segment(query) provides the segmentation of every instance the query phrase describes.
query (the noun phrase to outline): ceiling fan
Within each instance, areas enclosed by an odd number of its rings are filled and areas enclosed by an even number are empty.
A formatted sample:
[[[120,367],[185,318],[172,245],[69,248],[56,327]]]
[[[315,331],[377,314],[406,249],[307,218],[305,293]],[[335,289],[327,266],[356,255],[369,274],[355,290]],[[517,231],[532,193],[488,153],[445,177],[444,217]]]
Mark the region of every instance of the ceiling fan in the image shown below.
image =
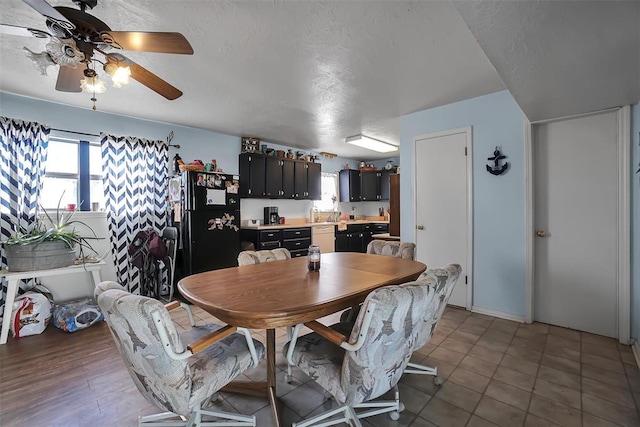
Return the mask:
[[[121,50],[161,53],[184,54],[189,55],[193,54],[193,48],[182,34],[174,32],[154,32],[112,31],[110,27],[102,21],[86,12],[86,8],[93,9],[97,4],[97,0],[72,0],[79,6],[80,10],[61,6],[53,7],[44,0],[22,0],[46,18],[46,25],[49,32],[35,29],[5,24],[0,24],[0,33],[50,39],[46,46],[46,51],[37,53],[24,48],[36,67],[45,75],[47,65],[60,65],[55,89],[66,92],[94,91],[94,110],[95,108],[95,93],[104,92],[104,83],[99,81],[95,69],[95,62],[101,63],[105,72],[111,76],[115,87],[127,82],[129,76],[171,101],[183,95],[181,91],[143,67],[121,54]],[[103,86],[95,86],[98,82]]]

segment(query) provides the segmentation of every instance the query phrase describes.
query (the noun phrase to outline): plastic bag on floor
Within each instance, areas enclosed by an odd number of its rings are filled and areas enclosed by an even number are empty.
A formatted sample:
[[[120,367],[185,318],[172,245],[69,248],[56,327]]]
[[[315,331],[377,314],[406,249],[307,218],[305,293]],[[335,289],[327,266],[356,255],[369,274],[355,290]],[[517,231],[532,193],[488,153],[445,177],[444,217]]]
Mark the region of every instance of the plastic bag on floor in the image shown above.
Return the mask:
[[[50,321],[51,317],[51,303],[47,297],[41,293],[29,291],[15,299],[12,312],[10,328],[15,338],[43,333]]]
[[[91,297],[55,305],[53,313],[54,325],[58,328],[68,332],[72,332],[89,327],[101,320],[104,320],[104,317],[95,301]]]

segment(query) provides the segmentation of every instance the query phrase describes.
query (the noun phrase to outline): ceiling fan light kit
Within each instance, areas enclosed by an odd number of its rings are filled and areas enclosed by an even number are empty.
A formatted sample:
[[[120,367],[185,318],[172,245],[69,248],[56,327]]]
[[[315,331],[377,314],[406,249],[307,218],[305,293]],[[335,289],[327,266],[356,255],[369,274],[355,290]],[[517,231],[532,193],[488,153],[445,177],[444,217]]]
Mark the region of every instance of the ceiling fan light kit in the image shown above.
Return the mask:
[[[92,61],[103,64],[103,69],[112,79],[113,87],[118,88],[129,83],[130,77],[169,100],[176,99],[182,95],[181,91],[148,70],[119,53],[124,50],[144,52],[182,54],[189,55],[193,54],[193,48],[182,34],[174,32],[156,32],[112,31],[108,25],[86,12],[87,8],[92,9],[97,6],[97,0],[73,0],[81,10],[60,6],[52,6],[45,0],[22,0],[43,16],[49,32],[0,23],[0,33],[16,36],[23,36],[49,39],[44,52],[36,53],[25,47],[24,51],[35,67],[42,75],[46,75],[46,66],[59,65],[56,90],[64,92],[92,92],[95,111],[95,94],[104,92],[107,88],[90,66]]]
[[[84,72],[85,76],[81,81],[80,85],[83,92],[93,94],[93,95],[103,93],[106,91],[106,86],[104,82],[100,80],[95,71],[92,69],[87,68]]]
[[[114,88],[118,88],[129,83],[129,79],[131,75],[131,70],[129,66],[124,65],[120,65],[114,61],[106,63],[103,68],[106,73],[111,77]]]
[[[348,137],[345,140],[347,143],[378,152],[384,153],[397,151],[398,147],[394,145],[372,138],[359,134],[354,136]]]

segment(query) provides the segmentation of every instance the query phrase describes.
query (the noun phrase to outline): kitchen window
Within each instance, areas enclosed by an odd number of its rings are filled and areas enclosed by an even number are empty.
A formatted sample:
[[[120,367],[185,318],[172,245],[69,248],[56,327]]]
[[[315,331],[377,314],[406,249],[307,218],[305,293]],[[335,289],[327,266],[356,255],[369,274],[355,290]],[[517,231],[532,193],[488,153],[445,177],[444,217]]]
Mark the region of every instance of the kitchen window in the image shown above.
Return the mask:
[[[314,201],[314,206],[318,211],[329,212],[333,211],[336,208],[335,203],[337,201],[338,191],[338,175],[335,173],[327,173],[323,172],[321,178],[321,190],[322,196],[321,200]]]
[[[46,209],[56,209],[60,202],[60,208],[65,208],[70,204],[75,204],[78,210],[89,211],[95,202],[100,208],[104,207],[104,194],[102,178],[102,162],[99,142],[95,142],[56,138],[50,138],[48,149],[44,180],[40,200],[41,206]]]

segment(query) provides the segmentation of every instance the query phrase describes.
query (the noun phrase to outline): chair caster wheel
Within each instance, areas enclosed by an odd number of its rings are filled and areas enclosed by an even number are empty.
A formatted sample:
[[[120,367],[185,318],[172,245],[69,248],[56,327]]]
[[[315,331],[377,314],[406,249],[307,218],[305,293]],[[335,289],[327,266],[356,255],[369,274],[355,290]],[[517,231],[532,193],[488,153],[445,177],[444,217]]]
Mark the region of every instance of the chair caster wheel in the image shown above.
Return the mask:
[[[292,379],[292,376],[288,374],[285,374],[284,378],[287,383],[291,383]]]
[[[440,378],[440,377],[436,376],[433,379],[433,381],[434,385],[438,386],[442,385],[444,381]]]
[[[399,420],[400,416],[399,412],[395,411],[389,413],[389,416],[391,420],[395,421]]]

